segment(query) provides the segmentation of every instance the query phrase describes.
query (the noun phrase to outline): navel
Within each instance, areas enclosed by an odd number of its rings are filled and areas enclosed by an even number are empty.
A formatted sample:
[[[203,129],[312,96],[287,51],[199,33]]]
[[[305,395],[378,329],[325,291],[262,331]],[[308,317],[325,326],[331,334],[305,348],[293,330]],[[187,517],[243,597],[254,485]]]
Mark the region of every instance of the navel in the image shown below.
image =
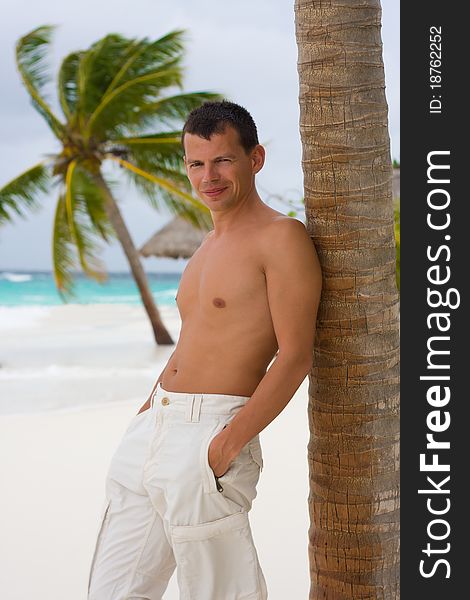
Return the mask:
[[[213,299],[213,305],[219,308],[222,308],[226,306],[226,304],[224,300],[221,298],[217,297]]]

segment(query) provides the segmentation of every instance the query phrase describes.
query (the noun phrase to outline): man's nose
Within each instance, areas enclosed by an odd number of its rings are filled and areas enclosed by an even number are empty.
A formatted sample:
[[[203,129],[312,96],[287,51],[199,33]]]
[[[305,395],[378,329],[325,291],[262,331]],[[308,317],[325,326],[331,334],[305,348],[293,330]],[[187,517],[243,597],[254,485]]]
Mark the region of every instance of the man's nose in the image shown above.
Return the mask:
[[[219,177],[216,167],[213,165],[207,165],[205,168],[203,176],[203,182],[208,182],[217,180]]]

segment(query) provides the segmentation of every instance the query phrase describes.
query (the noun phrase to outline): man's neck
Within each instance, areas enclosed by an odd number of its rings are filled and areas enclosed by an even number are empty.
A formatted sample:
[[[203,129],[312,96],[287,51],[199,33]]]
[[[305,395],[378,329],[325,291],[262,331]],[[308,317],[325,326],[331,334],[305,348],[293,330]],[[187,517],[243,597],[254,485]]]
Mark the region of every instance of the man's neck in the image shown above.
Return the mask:
[[[257,211],[261,209],[264,204],[254,187],[247,196],[239,202],[236,206],[232,207],[226,211],[215,211],[211,212],[212,218],[214,224],[213,237],[217,238],[243,226],[243,223],[249,223],[253,218]]]

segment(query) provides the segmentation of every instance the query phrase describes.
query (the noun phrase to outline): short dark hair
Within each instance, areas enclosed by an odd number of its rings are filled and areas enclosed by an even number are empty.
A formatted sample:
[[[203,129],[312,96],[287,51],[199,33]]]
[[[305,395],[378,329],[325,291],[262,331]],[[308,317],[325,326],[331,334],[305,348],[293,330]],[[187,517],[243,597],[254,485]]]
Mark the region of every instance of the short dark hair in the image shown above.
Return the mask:
[[[227,125],[232,126],[238,133],[241,145],[248,154],[259,142],[258,140],[257,129],[251,114],[243,107],[227,100],[217,102],[209,101],[194,109],[190,112],[183,128],[181,140],[184,150],[184,135],[187,133],[194,134],[209,140],[213,134],[219,134],[224,132]]]

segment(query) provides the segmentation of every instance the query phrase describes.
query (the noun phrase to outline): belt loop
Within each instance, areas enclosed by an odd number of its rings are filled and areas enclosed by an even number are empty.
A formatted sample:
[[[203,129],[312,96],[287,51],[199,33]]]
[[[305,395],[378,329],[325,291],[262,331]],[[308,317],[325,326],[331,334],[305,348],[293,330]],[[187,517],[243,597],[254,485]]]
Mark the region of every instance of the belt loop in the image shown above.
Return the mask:
[[[198,394],[194,396],[193,411],[193,416],[192,420],[198,422],[200,421],[200,417],[201,407],[203,396],[202,394]]]
[[[194,396],[188,394],[186,403],[185,418],[186,422],[191,422],[192,420],[192,413],[194,400]]]
[[[188,394],[185,415],[185,420],[188,422],[198,422],[200,419],[200,411],[201,407],[202,395],[200,394],[196,394],[192,395]]]

